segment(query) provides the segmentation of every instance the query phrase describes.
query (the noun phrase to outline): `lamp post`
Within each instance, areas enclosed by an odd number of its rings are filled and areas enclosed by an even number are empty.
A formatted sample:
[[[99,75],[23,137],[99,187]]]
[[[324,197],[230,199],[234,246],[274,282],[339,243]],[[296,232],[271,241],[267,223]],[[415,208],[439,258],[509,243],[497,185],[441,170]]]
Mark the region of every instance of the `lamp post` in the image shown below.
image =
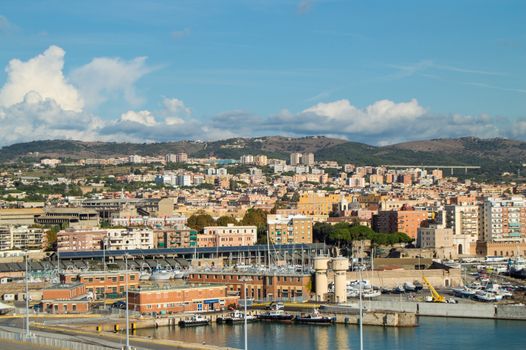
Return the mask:
[[[25,250],[25,301],[26,305],[25,326],[25,333],[27,338],[31,337],[30,336],[29,321],[29,294],[28,277],[29,279],[28,272],[28,252],[29,251]]]
[[[362,265],[364,264],[361,264],[359,271],[360,282],[359,283],[359,306],[360,318],[359,322],[360,342],[360,350],[363,350],[363,311],[362,290],[363,286],[362,271]],[[361,241],[361,252],[363,255],[363,241]]]
[[[243,278],[239,280],[243,282],[244,296],[244,350],[248,350],[248,338],[247,319],[247,303],[248,289],[246,285],[246,283],[252,281],[252,279],[248,277],[243,277]]]
[[[125,259],[125,295],[126,307],[125,311],[126,323],[126,350],[130,350],[131,349],[130,344],[129,333],[129,292],[128,277],[129,279],[128,272],[128,254],[126,253],[124,257]]]

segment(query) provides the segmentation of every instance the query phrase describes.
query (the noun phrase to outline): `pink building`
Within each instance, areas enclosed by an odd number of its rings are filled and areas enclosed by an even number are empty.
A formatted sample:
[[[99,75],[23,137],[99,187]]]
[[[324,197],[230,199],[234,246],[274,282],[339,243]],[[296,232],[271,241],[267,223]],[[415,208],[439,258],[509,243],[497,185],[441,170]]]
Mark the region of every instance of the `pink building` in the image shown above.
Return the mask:
[[[102,247],[102,240],[107,236],[107,232],[104,230],[85,230],[66,229],[58,232],[57,235],[57,250],[61,252],[68,251],[83,251],[100,250]]]

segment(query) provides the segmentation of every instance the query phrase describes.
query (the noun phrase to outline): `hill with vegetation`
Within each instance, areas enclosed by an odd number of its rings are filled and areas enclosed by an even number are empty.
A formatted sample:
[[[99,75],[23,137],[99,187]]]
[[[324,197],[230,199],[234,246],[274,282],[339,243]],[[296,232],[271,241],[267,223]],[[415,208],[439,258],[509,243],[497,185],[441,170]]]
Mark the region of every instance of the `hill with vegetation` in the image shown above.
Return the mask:
[[[482,173],[491,174],[499,174],[503,172],[516,172],[526,161],[526,142],[506,139],[482,139],[471,137],[452,139],[438,139],[408,142],[385,146],[375,146],[320,136],[302,137],[298,138],[275,136],[254,138],[235,138],[210,142],[186,141],[135,144],[137,143],[88,142],[69,140],[58,140],[36,141],[11,145],[0,149],[0,162],[4,163],[25,160],[31,161],[49,157],[67,159],[120,157],[132,154],[156,156],[169,153],[186,152],[192,157],[209,157],[238,159],[243,154],[264,154],[271,158],[288,159],[291,152],[313,152],[317,160],[335,160],[342,164],[349,163],[360,165],[389,165],[393,164],[412,165],[480,165],[483,169]]]

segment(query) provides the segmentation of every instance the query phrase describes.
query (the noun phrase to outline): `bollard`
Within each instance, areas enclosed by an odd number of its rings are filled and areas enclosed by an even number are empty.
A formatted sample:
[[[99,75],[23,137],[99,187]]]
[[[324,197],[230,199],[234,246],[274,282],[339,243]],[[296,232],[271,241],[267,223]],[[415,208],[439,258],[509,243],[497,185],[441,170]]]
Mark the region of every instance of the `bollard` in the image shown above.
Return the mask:
[[[119,324],[115,324],[114,327],[114,332],[119,332],[120,329]]]
[[[96,328],[97,332],[99,332],[99,334],[102,330],[102,326],[100,325],[99,324]]]
[[[137,328],[136,322],[132,322],[134,323],[131,323],[131,328],[132,330],[136,330]]]

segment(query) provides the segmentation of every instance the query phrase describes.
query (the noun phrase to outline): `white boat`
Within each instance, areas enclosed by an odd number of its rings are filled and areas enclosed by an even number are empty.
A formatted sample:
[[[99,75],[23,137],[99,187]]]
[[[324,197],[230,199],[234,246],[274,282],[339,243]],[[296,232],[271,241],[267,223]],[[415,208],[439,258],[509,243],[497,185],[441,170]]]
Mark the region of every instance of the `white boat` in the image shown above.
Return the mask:
[[[380,290],[370,289],[366,290],[362,294],[364,298],[373,298],[378,297],[382,294]]]
[[[172,267],[166,266],[168,267],[163,267],[159,265],[157,265],[157,266],[153,271],[151,275],[150,279],[156,281],[164,280],[168,280],[174,277],[174,274],[171,268]]]
[[[0,315],[5,315],[15,311],[15,307],[5,304],[0,302]]]
[[[495,294],[482,291],[477,291],[475,295],[475,298],[478,300],[485,302],[489,302],[496,301],[496,297]]]
[[[182,278],[186,277],[186,271],[177,269],[173,271],[173,277],[176,279],[184,279]]]
[[[411,282],[405,282],[403,285],[404,290],[408,292],[412,292],[416,291],[416,286]]]
[[[453,288],[452,291],[453,291],[455,295],[466,298],[474,296],[476,292],[476,290],[466,287],[463,287],[459,288]]]

